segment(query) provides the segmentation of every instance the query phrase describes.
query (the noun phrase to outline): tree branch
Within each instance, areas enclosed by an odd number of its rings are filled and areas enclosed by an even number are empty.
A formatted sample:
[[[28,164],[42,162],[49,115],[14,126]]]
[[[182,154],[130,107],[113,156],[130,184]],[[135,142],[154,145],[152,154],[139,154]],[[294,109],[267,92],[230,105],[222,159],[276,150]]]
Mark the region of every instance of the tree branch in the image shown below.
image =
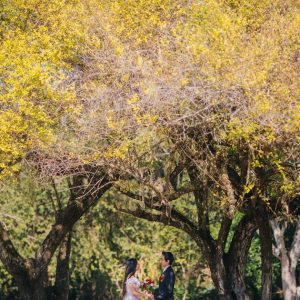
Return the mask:
[[[271,229],[272,227],[274,237],[276,244],[276,249],[277,253],[282,256],[286,256],[287,255],[287,251],[285,246],[284,237],[284,230],[286,229],[280,228],[280,225],[277,220],[274,219],[270,221]]]
[[[120,192],[129,197],[144,203],[148,209],[153,209],[164,214],[168,219],[174,217],[175,217],[177,221],[182,222],[185,224],[194,231],[197,231],[197,226],[185,216],[173,208],[169,208],[171,207],[167,204],[154,202],[152,198],[145,198],[129,191],[127,192]],[[175,198],[175,194],[179,194],[174,192],[174,196]],[[171,199],[173,199],[172,196]]]
[[[232,223],[232,219],[228,218],[229,217],[225,215],[222,220],[220,229],[218,235],[217,244],[220,249],[221,249],[223,253],[224,251],[229,233],[230,232],[230,228]]]
[[[14,246],[5,227],[5,226],[0,220],[0,258],[2,262],[8,271],[13,275],[17,275],[26,271],[25,263],[25,259],[20,255]]]
[[[99,199],[113,184],[108,180],[106,176],[102,176],[102,178],[97,177],[93,178],[93,182],[90,184],[90,188],[86,191],[87,190],[82,191],[82,194],[73,201],[60,211],[57,217],[57,220],[44,240],[41,246],[37,251],[35,256],[37,265],[41,266],[39,270],[36,275],[37,277],[44,270],[46,269],[55,251],[60,244],[66,233],[71,230],[75,222],[79,220],[86,211],[92,206],[96,204]]]
[[[227,166],[227,169],[228,177],[232,185],[235,190],[241,192],[241,178],[237,172],[231,166]]]
[[[176,181],[179,174],[184,170],[185,166],[185,164],[181,164],[181,165],[176,166],[172,172],[171,173],[169,177],[169,180],[174,190],[177,190],[177,185]]]
[[[257,225],[254,221],[252,217],[245,215],[241,220],[239,223],[232,239],[228,253],[228,256],[231,257],[233,256],[237,248],[240,248],[243,252],[247,253],[248,250],[251,244],[252,239],[254,234],[257,229]]]
[[[183,230],[193,238],[196,239],[198,238],[197,233],[197,229],[195,225],[189,221],[187,222],[186,223],[187,219],[179,213],[178,212],[176,213],[173,209],[170,216],[160,213],[162,214],[157,214],[151,213],[142,209],[139,207],[133,210],[134,209],[129,209],[121,208],[116,206],[116,209],[124,213],[130,214],[136,217],[147,220],[161,223]]]
[[[280,254],[280,250],[274,245],[272,245],[272,252],[275,257],[280,260],[281,260]]]
[[[188,168],[188,173],[191,183],[195,190],[194,191],[195,204],[196,204],[198,219],[198,223],[199,231],[201,231],[203,236],[204,236],[212,242],[212,238],[210,232],[209,225],[208,202],[208,196],[207,185],[206,185],[199,179],[199,175],[196,167],[195,166]]]
[[[118,187],[115,187],[119,192],[133,199],[140,201],[145,201],[160,204],[162,199],[158,196],[153,197],[149,198],[135,193],[130,191],[125,191]],[[191,187],[182,187],[175,192],[170,194],[171,195],[167,195],[166,199],[170,202],[171,201],[173,201],[177,199],[181,196],[185,194],[187,194],[192,192],[195,190]]]
[[[224,166],[220,177],[226,191],[228,199],[227,210],[227,214],[230,219],[233,219],[235,213],[237,209],[237,201],[235,195],[235,191],[232,184],[228,174],[228,171],[227,166]]]

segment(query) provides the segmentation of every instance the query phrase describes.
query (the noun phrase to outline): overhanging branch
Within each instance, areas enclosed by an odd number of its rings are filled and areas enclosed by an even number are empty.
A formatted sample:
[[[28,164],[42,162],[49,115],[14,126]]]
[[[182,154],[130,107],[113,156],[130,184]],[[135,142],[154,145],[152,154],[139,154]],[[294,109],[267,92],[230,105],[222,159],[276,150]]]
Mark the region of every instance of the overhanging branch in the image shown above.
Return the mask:
[[[173,209],[170,216],[166,216],[168,215],[162,213],[158,214],[155,214],[148,211],[144,210],[139,207],[135,209],[127,209],[119,207],[116,207],[117,210],[124,213],[130,214],[136,217],[147,220],[161,223],[165,225],[171,226],[182,230],[189,234],[189,235],[195,239],[196,238],[198,233],[197,230],[196,226],[191,222],[190,221],[186,223],[187,219],[177,212],[177,214]]]
[[[139,201],[143,201],[155,203],[159,203],[163,200],[158,196],[152,197],[151,198],[140,195],[130,191],[125,191],[118,187],[115,187],[119,192],[128,197]],[[165,200],[166,198],[168,202],[173,201],[177,199],[183,195],[190,193],[194,191],[194,188],[190,187],[182,187],[175,192],[168,195],[166,195]]]

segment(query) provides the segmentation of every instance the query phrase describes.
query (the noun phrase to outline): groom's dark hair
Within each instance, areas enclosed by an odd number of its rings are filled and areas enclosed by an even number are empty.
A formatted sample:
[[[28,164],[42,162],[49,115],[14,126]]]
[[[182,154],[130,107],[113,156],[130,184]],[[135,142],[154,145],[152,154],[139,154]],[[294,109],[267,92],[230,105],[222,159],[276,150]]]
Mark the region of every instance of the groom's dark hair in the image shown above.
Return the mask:
[[[168,260],[169,262],[169,263],[171,266],[174,261],[174,257],[172,253],[170,252],[163,251],[162,254],[167,262]]]

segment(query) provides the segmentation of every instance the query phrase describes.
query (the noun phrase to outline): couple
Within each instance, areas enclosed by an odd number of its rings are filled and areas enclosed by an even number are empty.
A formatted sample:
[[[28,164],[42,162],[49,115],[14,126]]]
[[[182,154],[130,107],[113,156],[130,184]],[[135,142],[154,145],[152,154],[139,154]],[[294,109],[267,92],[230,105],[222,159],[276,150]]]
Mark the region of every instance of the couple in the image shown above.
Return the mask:
[[[163,272],[159,279],[159,287],[154,290],[154,294],[149,293],[140,291],[140,282],[135,275],[140,269],[140,265],[136,259],[130,259],[127,261],[126,268],[125,277],[123,287],[123,300],[136,300],[148,298],[148,299],[163,300],[174,300],[173,292],[175,281],[175,275],[173,270],[171,266],[174,261],[174,255],[170,252],[162,252],[161,261],[161,265]]]

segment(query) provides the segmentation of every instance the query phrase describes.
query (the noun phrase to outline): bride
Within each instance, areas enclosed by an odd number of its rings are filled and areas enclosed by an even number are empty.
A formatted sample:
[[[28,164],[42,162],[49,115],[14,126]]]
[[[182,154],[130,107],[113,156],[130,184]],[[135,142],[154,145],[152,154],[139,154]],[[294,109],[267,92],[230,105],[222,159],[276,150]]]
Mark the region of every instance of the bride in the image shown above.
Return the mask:
[[[140,285],[141,285],[139,280],[135,276],[136,272],[140,271],[140,266],[137,260],[133,258],[134,259],[128,259],[126,263],[126,268],[124,281],[123,286],[123,300],[137,300],[148,297],[147,296],[147,294],[139,291]]]

